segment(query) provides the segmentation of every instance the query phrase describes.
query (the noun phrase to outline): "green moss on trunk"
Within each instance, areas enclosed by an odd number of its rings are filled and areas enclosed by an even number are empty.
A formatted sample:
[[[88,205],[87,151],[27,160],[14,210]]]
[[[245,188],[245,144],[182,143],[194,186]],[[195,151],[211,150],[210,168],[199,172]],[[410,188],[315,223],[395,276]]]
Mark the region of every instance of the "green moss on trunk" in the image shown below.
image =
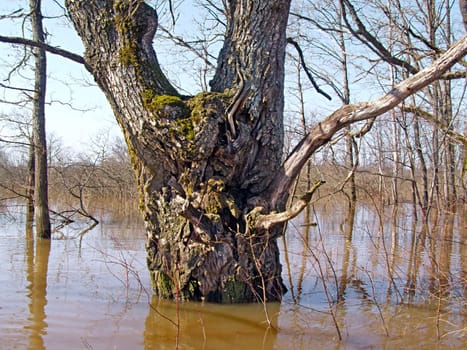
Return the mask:
[[[130,66],[131,64],[134,68],[138,66],[138,62],[137,49],[135,44],[130,42],[131,43],[125,43],[119,50],[119,54],[118,58],[120,63],[125,66]]]
[[[160,297],[170,299],[168,298],[173,298],[174,284],[172,280],[170,279],[168,275],[163,272],[159,271],[156,271],[152,279],[153,285],[153,289]]]
[[[189,109],[179,96],[169,95],[158,95],[154,93],[154,91],[148,89],[143,91],[141,95],[144,107],[153,113],[157,113],[162,110],[166,107],[177,107],[181,108],[187,114],[189,113]]]
[[[247,293],[248,289],[247,285],[243,282],[238,280],[234,277],[230,277],[224,284],[224,286],[221,303],[240,303],[245,301],[245,296]]]

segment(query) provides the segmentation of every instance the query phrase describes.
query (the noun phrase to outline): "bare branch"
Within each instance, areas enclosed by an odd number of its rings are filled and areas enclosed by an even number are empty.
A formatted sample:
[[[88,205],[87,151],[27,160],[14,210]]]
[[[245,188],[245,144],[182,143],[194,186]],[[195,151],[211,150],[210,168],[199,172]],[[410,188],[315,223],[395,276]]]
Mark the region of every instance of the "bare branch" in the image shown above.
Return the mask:
[[[369,48],[382,59],[387,62],[391,64],[399,66],[404,68],[412,74],[416,74],[419,71],[409,63],[394,56],[382,45],[380,41],[369,32],[363,23],[360,19],[355,9],[351,3],[347,0],[340,0],[342,5],[344,22],[345,22],[347,27],[356,38],[357,38],[365,45]],[[354,29],[350,23],[347,17],[346,12],[346,7],[349,10],[352,18],[357,25],[358,29]]]
[[[454,64],[465,56],[467,52],[467,35],[465,35],[458,41],[454,45],[430,65],[397,85],[389,92],[376,100],[343,106],[337,110],[313,128],[306,136],[295,148],[288,157],[284,163],[283,168],[283,172],[279,172],[272,184],[271,182],[268,201],[275,205],[287,192],[309,157],[318,149],[325,144],[340,130],[353,123],[374,118],[382,114],[395,107],[406,98],[420,90],[436,80],[441,78],[443,74],[451,68]]]
[[[376,119],[376,117],[374,118],[372,118],[366,122],[366,124],[360,129],[352,132],[348,132],[346,136],[350,137],[354,137],[361,138],[371,130],[373,126]]]
[[[420,117],[433,124],[444,132],[449,137],[453,140],[467,148],[467,137],[461,134],[456,132],[445,125],[433,115],[419,106],[409,105],[404,105],[400,108],[406,112],[412,113]]]
[[[189,50],[202,60],[203,60],[205,64],[211,68],[215,67],[213,63],[211,63],[207,57],[193,46],[191,43],[185,40],[181,37],[173,34],[167,29],[163,26],[159,24],[159,29],[168,36],[168,38],[178,45],[186,48]]]
[[[16,196],[12,198],[27,198],[27,195],[23,193],[19,192],[12,187],[9,187],[1,183],[0,184],[0,188],[4,188],[3,189],[10,192]]]
[[[22,146],[30,147],[31,145],[31,144],[27,142],[24,142],[9,140],[1,138],[0,138],[0,143],[4,143],[17,145]]]
[[[25,15],[22,8],[19,9],[14,11],[6,15],[0,15],[0,20],[7,19],[12,19],[23,18]]]
[[[6,85],[2,83],[0,83],[0,87],[7,89],[19,91],[35,92],[33,91],[35,90],[31,89],[23,88],[11,86]]]
[[[341,28],[327,27],[323,26],[320,22],[315,20],[312,18],[297,13],[291,12],[290,15],[297,17],[297,18],[305,20],[310,22],[314,25],[319,29],[325,32],[345,33],[346,32],[340,29]]]
[[[81,64],[86,65],[83,57],[81,56],[66,50],[43,43],[32,40],[19,37],[12,37],[0,36],[0,42],[35,47],[43,49],[50,53],[58,55],[73,61]]]
[[[307,66],[305,61],[303,52],[301,48],[297,42],[291,38],[287,38],[287,42],[293,45],[297,51],[298,55],[299,53],[300,62],[305,71],[306,74],[316,91],[324,96],[329,100],[333,100],[332,99],[327,93],[320,89],[320,88],[314,79],[310,71]]]
[[[449,72],[443,75],[441,78],[445,80],[451,80],[467,78],[467,71],[456,71],[452,72]]]
[[[218,6],[217,2],[212,0],[206,0],[201,3],[202,7],[209,12],[209,13],[216,22],[220,24],[224,27],[226,27],[225,19],[222,19],[221,16],[227,17],[226,8],[227,5],[223,2],[223,6]]]
[[[171,15],[172,23],[174,26],[176,22],[174,11],[173,4],[171,0],[168,1],[169,5],[169,11]]]

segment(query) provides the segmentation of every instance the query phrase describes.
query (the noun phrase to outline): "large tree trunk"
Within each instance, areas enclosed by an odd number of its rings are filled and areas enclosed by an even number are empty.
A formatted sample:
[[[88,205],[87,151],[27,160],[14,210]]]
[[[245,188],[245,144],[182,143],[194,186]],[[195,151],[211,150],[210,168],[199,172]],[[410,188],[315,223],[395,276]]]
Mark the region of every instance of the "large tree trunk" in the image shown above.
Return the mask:
[[[152,43],[157,26],[157,13],[142,0],[66,0],[66,6],[85,47],[85,64],[108,99],[125,136],[135,173],[148,237],[147,243],[148,263],[156,293],[162,297],[225,302],[236,302],[280,300],[285,290],[281,277],[277,237],[282,231],[281,225],[305,208],[315,189],[323,182],[318,182],[286,211],[281,211],[291,185],[312,153],[331,139],[336,132],[355,122],[373,118],[391,109],[407,97],[435,80],[467,52],[467,36],[452,47],[434,65],[414,75],[377,100],[343,107],[312,128],[308,134],[295,148],[286,160],[282,163],[283,131],[283,96],[286,29],[290,0],[227,0],[227,32],[210,92],[191,97],[181,96],[162,73]]]
[[[160,69],[152,43],[157,24],[157,13],[142,1],[66,1],[74,23],[85,45],[85,62],[109,100],[126,139],[137,178],[141,209],[143,213],[147,231],[148,264],[156,293],[163,297],[224,302],[245,302],[257,300],[280,300],[284,292],[276,240],[280,227],[269,230],[253,228],[256,211],[250,214],[251,209],[262,206],[267,213],[273,209],[263,199],[282,158],[283,136],[283,92],[285,48],[286,42],[285,31],[290,0],[261,1],[241,0],[229,1],[226,41],[220,55],[217,72],[211,83],[213,92],[190,97],[181,97],[165,77]]]

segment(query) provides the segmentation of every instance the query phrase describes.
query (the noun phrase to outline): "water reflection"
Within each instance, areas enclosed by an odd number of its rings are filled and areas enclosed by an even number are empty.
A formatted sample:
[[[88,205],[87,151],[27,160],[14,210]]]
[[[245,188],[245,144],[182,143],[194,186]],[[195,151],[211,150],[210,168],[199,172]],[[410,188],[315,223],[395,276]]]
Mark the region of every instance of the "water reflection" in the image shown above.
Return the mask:
[[[47,283],[48,267],[51,244],[50,240],[37,239],[35,243],[35,252],[34,249],[34,241],[28,233],[26,243],[26,259],[27,263],[26,274],[28,296],[30,300],[28,306],[30,315],[28,318],[28,324],[24,327],[30,332],[28,349],[35,350],[40,350],[45,349],[43,337],[46,333],[47,325],[45,308],[47,304]]]
[[[353,246],[352,241],[354,225],[355,217],[356,205],[355,201],[350,201],[349,203],[347,216],[343,224],[344,246],[344,251],[342,255],[341,270],[341,275],[339,281],[339,286],[337,296],[337,301],[340,302],[344,301],[345,297],[345,293],[347,286],[349,282],[349,261],[351,253]]]
[[[453,247],[454,227],[454,221],[455,217],[453,213],[446,216],[444,224],[440,226],[441,230],[439,233],[441,239],[438,258],[436,259],[438,263],[437,266],[437,275],[435,275],[436,284],[433,292],[439,296],[443,296],[449,293],[451,276],[451,259]]]
[[[311,219],[311,208],[309,205],[305,210],[304,215],[304,219],[302,224],[303,228],[302,233],[302,239],[303,249],[301,253],[301,258],[296,289],[297,289],[297,294],[295,302],[300,303],[301,298],[303,290],[303,283],[307,266],[308,251],[310,248],[310,240],[311,228],[314,224]]]
[[[459,217],[460,236],[460,254],[461,266],[460,271],[461,269],[460,277],[461,281],[464,281],[463,286],[463,292],[464,300],[467,300],[467,205],[461,209],[461,213]],[[467,314],[466,317],[467,319]],[[466,306],[467,309],[467,305]]]
[[[193,303],[185,303],[180,305],[153,297],[145,323],[144,344],[144,350],[159,349],[189,348],[194,349],[272,349],[277,335],[276,331],[280,307],[280,303],[272,303],[267,306],[270,319],[274,326],[269,328],[263,309],[261,305],[224,305]]]
[[[311,207],[290,224],[282,248],[282,262],[289,291],[281,304],[269,304],[267,311],[273,327],[269,327],[262,305],[217,305],[197,303],[176,303],[158,300],[146,293],[150,288],[145,262],[143,226],[127,223],[123,224],[105,221],[80,239],[56,239],[51,242],[33,240],[32,231],[24,230],[23,224],[0,226],[0,265],[3,269],[0,275],[0,335],[2,346],[8,349],[61,349],[65,348],[106,349],[227,349],[235,348],[272,349],[447,348],[467,348],[467,333],[465,326],[467,319],[467,208],[432,216],[423,222],[414,221],[411,209],[406,207],[377,209],[359,204],[341,206],[334,203],[328,207]],[[339,342],[336,326],[341,330],[343,340]]]

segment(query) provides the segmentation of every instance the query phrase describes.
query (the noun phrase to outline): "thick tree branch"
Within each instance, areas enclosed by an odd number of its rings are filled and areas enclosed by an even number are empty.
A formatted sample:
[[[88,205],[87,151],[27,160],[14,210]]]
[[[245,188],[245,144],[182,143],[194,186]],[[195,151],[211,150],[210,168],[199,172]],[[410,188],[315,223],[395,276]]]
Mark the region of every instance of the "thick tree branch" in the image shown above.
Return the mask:
[[[269,197],[267,198],[273,205],[283,198],[288,191],[295,178],[299,173],[309,157],[319,148],[326,143],[340,130],[353,123],[374,118],[395,107],[407,97],[414,94],[434,81],[440,79],[442,75],[467,53],[467,35],[464,35],[460,40],[429,66],[395,86],[391,91],[376,100],[343,106],[314,127],[295,148],[288,157],[284,163],[282,173],[278,174],[270,186]]]
[[[58,55],[73,61],[81,64],[85,64],[84,58],[81,56],[66,50],[62,49],[43,43],[32,40],[19,37],[12,37],[0,36],[0,42],[8,43],[12,44],[29,46],[43,49],[48,52]]]
[[[288,221],[292,219],[298,215],[310,202],[314,193],[319,187],[326,182],[322,180],[318,180],[312,185],[311,189],[298,199],[288,210],[278,213],[273,213],[265,215],[259,215],[256,221],[255,226],[256,229],[264,230],[268,230],[275,225],[283,223]]]

